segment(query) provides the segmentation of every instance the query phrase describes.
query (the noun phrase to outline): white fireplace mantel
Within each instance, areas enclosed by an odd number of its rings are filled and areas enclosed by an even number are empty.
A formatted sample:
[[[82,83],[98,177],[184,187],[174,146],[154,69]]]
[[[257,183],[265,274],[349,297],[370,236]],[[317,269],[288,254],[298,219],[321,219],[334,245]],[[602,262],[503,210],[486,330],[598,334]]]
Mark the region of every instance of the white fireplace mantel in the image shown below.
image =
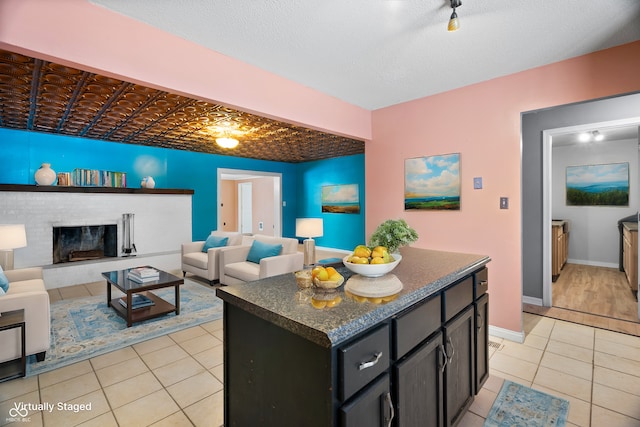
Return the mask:
[[[27,236],[27,247],[14,250],[14,269],[35,266],[44,266],[45,284],[48,289],[102,280],[100,272],[109,271],[141,265],[154,265],[160,269],[180,269],[180,244],[191,241],[192,231],[192,190],[155,190],[57,187],[46,187],[14,185],[0,185],[0,224],[25,224]],[[133,241],[137,250],[135,257],[122,257],[97,260],[93,262],[64,263],[53,265],[53,226],[117,224],[119,256],[122,248],[122,216],[132,212],[135,216]]]

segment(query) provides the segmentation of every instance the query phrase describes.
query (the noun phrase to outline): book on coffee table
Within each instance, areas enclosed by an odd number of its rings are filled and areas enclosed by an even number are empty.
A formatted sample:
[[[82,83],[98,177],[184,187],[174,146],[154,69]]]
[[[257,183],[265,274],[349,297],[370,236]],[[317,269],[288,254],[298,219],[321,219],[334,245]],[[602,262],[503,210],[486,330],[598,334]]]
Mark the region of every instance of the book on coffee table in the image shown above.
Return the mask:
[[[155,276],[141,277],[131,273],[129,273],[127,277],[128,277],[128,279],[132,280],[138,283],[144,283],[159,280],[159,275]]]
[[[159,275],[159,271],[151,267],[136,267],[138,268],[133,268],[129,270],[129,274],[144,278],[149,277],[158,277]]]
[[[133,294],[131,298],[132,298],[132,308],[133,310],[154,305],[153,301],[144,295],[140,294]],[[124,296],[119,299],[119,303],[126,308],[127,306],[127,298],[128,297]]]

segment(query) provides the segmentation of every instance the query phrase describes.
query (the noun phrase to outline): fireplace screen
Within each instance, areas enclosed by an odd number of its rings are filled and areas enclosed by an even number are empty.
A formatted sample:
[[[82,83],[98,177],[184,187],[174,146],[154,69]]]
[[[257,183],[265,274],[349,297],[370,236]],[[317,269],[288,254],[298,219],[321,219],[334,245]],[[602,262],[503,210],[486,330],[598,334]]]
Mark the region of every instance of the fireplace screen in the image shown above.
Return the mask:
[[[68,262],[98,259],[108,257],[117,257],[117,225],[77,226],[53,227],[53,264]]]

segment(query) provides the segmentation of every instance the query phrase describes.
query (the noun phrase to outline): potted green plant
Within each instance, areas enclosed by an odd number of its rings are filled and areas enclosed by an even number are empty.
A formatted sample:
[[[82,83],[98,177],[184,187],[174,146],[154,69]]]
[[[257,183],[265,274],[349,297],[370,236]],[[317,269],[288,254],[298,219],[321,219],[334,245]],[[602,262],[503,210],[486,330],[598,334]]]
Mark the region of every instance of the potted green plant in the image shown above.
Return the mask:
[[[378,226],[372,235],[369,241],[369,247],[381,246],[385,246],[390,253],[396,253],[401,246],[405,246],[416,241],[418,239],[418,235],[416,231],[408,225],[404,219],[400,219],[396,220],[387,220]]]

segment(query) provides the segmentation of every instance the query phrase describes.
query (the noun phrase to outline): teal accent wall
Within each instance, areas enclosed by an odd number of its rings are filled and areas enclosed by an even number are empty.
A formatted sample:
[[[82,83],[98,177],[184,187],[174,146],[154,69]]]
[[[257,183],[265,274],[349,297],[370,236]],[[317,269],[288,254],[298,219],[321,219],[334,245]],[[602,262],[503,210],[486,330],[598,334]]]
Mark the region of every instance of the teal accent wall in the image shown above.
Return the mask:
[[[0,184],[35,184],[34,175],[42,163],[50,163],[55,172],[70,172],[77,168],[108,170],[127,173],[127,187],[138,188],[143,177],[152,175],[158,188],[194,189],[193,202],[192,236],[194,240],[204,239],[217,225],[217,169],[222,168],[282,173],[282,196],[287,205],[282,208],[282,235],[288,237],[295,237],[295,219],[301,217],[323,217],[325,234],[316,241],[318,246],[348,249],[364,241],[364,155],[360,155],[296,164],[258,160],[94,140],[83,138],[0,128]],[[358,182],[360,191],[361,214],[321,214],[320,194],[322,185],[346,184]]]
[[[365,243],[365,168],[364,154],[317,161],[300,163],[298,172],[300,183],[298,198],[298,212],[300,217],[323,218],[323,237],[315,238],[317,246],[350,250],[359,244]],[[338,184],[358,184],[359,190],[360,214],[322,213],[321,202],[322,186]]]

